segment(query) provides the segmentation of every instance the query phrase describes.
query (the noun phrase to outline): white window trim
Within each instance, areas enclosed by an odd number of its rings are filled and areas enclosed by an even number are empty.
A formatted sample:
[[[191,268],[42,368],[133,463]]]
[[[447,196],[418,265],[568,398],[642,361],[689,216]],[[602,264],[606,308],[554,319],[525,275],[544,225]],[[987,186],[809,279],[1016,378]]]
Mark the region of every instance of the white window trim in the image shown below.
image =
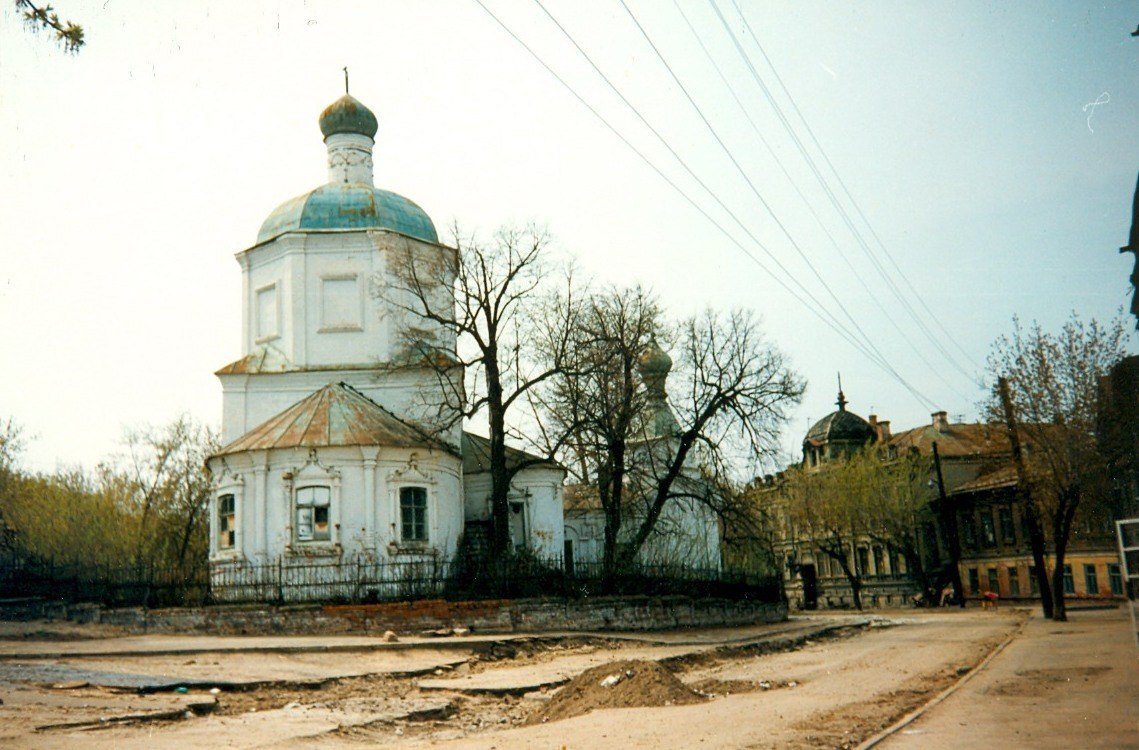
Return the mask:
[[[210,523],[209,546],[210,550],[209,559],[214,560],[225,560],[240,557],[243,544],[243,533],[242,514],[244,507],[244,478],[230,473],[227,471],[215,486],[211,494],[209,503]],[[219,543],[218,502],[222,495],[234,495],[234,543],[232,547],[222,548]]]
[[[286,472],[282,475],[282,483],[288,502],[288,516],[286,528],[287,547],[286,551],[293,554],[338,554],[342,553],[341,542],[341,473],[336,467],[326,467],[318,462],[314,450],[308,463],[298,470]],[[327,486],[330,492],[329,509],[330,539],[326,540],[300,540],[296,537],[297,499],[297,490],[314,486]]]
[[[387,479],[391,523],[390,528],[391,533],[388,549],[389,555],[425,553],[434,553],[439,540],[438,523],[437,481],[434,476],[421,471],[413,454],[407,465],[388,474]],[[420,487],[426,489],[427,540],[422,542],[416,541],[403,541],[402,536],[402,520],[400,502],[400,491],[407,487]]]

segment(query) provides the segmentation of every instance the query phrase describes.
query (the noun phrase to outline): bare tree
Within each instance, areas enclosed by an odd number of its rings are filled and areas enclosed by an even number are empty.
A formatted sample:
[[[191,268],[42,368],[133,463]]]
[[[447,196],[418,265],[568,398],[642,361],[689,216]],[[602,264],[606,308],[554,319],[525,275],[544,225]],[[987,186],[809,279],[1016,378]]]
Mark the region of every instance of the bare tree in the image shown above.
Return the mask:
[[[1024,452],[1024,469],[1031,510],[1047,528],[1055,563],[1052,573],[1053,620],[1066,620],[1063,586],[1065,556],[1077,510],[1084,499],[1104,490],[1105,466],[1095,440],[1098,383],[1124,355],[1128,329],[1120,315],[1106,324],[1082,320],[1074,312],[1058,333],[1045,332],[1036,322],[1026,329],[1014,318],[1012,335],[999,337],[994,343],[987,363],[990,376],[1007,379],[1010,409],[1015,421],[1011,426],[1029,444]],[[985,406],[994,421],[1006,421],[1006,412],[996,389]]]
[[[671,328],[665,325],[657,300],[640,287],[611,289],[581,297],[566,367],[549,389],[543,410],[547,420],[566,430],[567,461],[579,480],[595,486],[605,521],[603,562],[607,576],[631,565],[654,534],[662,535],[660,526],[670,505],[685,503],[724,518],[739,500],[740,493],[722,491],[733,467],[771,453],[789,407],[800,399],[803,387],[776,350],[766,344],[753,317],[741,311],[722,316],[708,313]],[[678,376],[665,383],[674,362],[657,342],[657,337],[676,348]]]
[[[595,486],[604,518],[603,567],[609,575],[615,570],[620,536],[627,511],[626,487],[629,479],[630,445],[637,437],[637,429],[647,404],[647,393],[640,383],[637,364],[655,332],[662,326],[659,304],[647,290],[637,287],[626,289],[611,287],[576,299],[554,299],[545,317],[550,323],[542,350],[549,362],[560,344],[559,322],[569,319],[576,322],[566,340],[564,363],[559,373],[534,399],[542,416],[542,430],[548,446],[565,444],[565,463],[576,482]]]
[[[489,436],[489,469],[492,485],[490,501],[492,552],[499,557],[510,554],[508,492],[516,473],[550,456],[508,462],[506,441],[511,429],[510,413],[520,404],[525,405],[528,393],[559,371],[571,324],[564,318],[555,322],[551,329],[562,333],[543,336],[548,351],[540,363],[531,354],[533,309],[541,305],[542,289],[550,269],[543,254],[549,239],[545,232],[532,227],[524,230],[501,228],[488,245],[455,232],[455,250],[452,257],[429,257],[409,243],[405,252],[397,258],[389,276],[377,285],[378,293],[395,308],[421,324],[406,327],[405,349],[435,372],[437,385],[426,398],[435,400],[436,431],[453,431],[462,421],[485,413]],[[567,316],[573,309],[572,305],[562,309]]]
[[[659,385],[652,382],[652,371],[642,366],[642,377],[648,375],[648,410],[646,421],[655,435],[646,439],[647,472],[641,476],[646,509],[628,543],[623,546],[618,564],[631,563],[647,540],[668,501],[684,497],[706,503],[721,516],[729,511],[728,498],[711,491],[714,485],[728,476],[744,462],[750,469],[775,453],[780,431],[787,421],[787,411],[801,400],[804,388],[802,380],[785,364],[782,354],[765,340],[753,315],[740,309],[722,315],[710,311],[682,322],[677,331],[678,368],[673,394],[665,394],[663,377]],[[671,411],[663,398],[670,395]],[[664,434],[666,425],[673,434]]]

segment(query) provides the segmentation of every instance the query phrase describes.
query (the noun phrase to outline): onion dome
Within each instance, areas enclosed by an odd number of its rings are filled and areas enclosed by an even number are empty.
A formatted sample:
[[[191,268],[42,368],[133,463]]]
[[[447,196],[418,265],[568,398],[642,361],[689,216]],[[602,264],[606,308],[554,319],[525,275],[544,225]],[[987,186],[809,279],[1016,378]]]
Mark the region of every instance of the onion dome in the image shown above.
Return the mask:
[[[669,356],[659,345],[654,337],[650,338],[649,342],[638,358],[637,363],[639,372],[649,391],[654,395],[663,395],[665,380],[671,370],[673,362]]]
[[[287,232],[374,229],[389,229],[426,242],[437,243],[438,237],[434,224],[426,212],[411,200],[394,192],[377,188],[373,184],[373,147],[378,125],[375,115],[364,105],[346,93],[325,109],[318,120],[328,153],[328,183],[285,202],[273,210],[263,223],[257,237],[257,244],[267,242]]]
[[[378,129],[378,120],[372,111],[352,96],[346,94],[324,109],[319,118],[320,129],[325,138],[335,134],[346,133],[360,134],[374,139]]]

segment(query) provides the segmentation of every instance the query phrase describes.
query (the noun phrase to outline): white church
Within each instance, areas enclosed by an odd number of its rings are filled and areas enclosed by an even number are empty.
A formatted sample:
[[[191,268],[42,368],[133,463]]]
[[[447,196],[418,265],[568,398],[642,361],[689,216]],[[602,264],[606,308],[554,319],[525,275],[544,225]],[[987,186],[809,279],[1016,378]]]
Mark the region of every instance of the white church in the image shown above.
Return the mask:
[[[318,120],[327,150],[328,183],[279,205],[263,222],[254,245],[236,254],[242,273],[242,357],[216,371],[223,390],[222,449],[207,462],[212,478],[209,558],[213,588],[218,599],[239,598],[264,585],[269,571],[286,584],[275,596],[286,599],[322,598],[339,577],[348,588],[348,572],[367,569],[414,573],[417,567],[457,558],[476,536],[486,540],[490,516],[489,440],[462,431],[455,413],[440,416],[439,373],[417,344],[429,341],[432,354],[456,352],[453,332],[394,303],[405,286],[396,277],[409,261],[418,268],[445,269],[433,278],[442,300],[454,278],[457,250],[440,243],[431,218],[411,200],[373,185],[373,146],[379,123],[368,108],[347,94],[325,109]],[[516,473],[509,492],[511,544],[538,557],[594,562],[600,559],[604,520],[596,504],[572,500],[563,508],[565,470],[556,463],[539,461]],[[715,517],[706,509],[685,501],[671,504],[641,557],[647,562],[663,562],[675,553],[702,567],[719,567],[720,531]],[[643,375],[654,396],[654,415],[644,445],[653,451],[671,441],[675,422],[665,402],[664,382],[672,363],[660,350],[646,352]],[[520,451],[508,449],[508,461],[535,460]],[[360,598],[362,591],[343,588],[341,595]]]
[[[210,564],[215,590],[224,600],[226,588],[248,585],[250,570],[268,564],[310,572],[324,563],[331,570],[344,562],[420,562],[455,558],[465,530],[489,520],[488,442],[457,427],[441,432],[431,419],[440,399],[429,398],[438,376],[413,343],[426,337],[454,353],[454,334],[392,304],[384,289],[402,258],[453,270],[456,250],[440,243],[432,220],[411,200],[374,186],[372,152],[378,123],[372,111],[347,94],[325,109],[318,120],[327,150],[328,183],[279,205],[262,224],[255,244],[236,255],[242,271],[242,358],[216,371],[223,388],[223,448],[207,462],[214,483],[210,511]],[[521,470],[511,486],[511,541],[541,557],[563,554],[562,487],[565,471],[555,463],[544,463]]]

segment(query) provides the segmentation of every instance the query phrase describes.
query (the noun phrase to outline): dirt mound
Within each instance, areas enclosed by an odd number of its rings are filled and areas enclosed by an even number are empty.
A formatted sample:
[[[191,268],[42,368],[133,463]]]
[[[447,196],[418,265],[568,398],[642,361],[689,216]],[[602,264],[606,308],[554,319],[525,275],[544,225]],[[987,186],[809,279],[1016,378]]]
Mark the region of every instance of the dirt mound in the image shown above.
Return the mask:
[[[595,709],[675,705],[699,702],[707,699],[688,687],[658,663],[649,661],[618,661],[593,668],[579,675],[560,689],[541,711],[531,717],[527,722],[531,724],[564,719],[586,714]]]

